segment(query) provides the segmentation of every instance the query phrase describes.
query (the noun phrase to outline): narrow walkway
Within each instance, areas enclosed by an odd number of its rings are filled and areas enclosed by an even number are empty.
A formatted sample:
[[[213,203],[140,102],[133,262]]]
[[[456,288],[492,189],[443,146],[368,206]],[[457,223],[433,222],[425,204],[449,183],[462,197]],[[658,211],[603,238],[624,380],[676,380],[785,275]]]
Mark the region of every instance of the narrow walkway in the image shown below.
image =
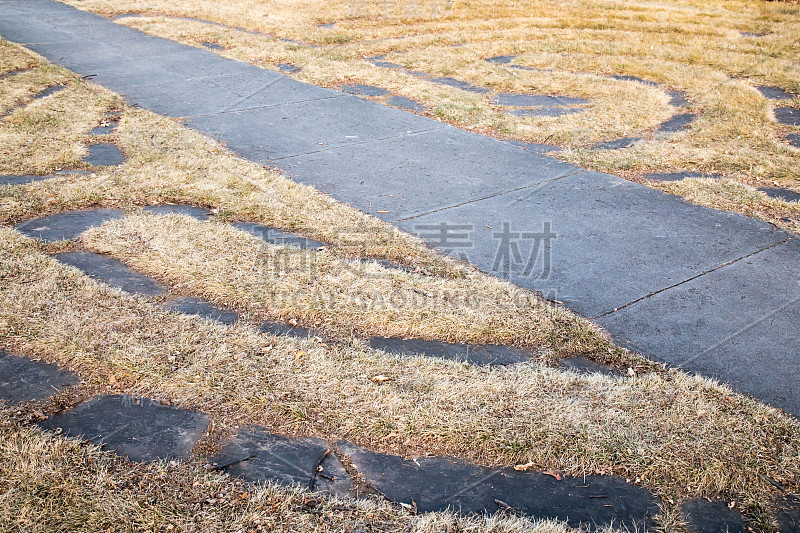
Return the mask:
[[[607,174],[590,172],[531,151],[337,91],[301,84],[280,74],[216,56],[211,52],[153,37],[51,0],[3,0],[0,4],[0,36],[34,50],[49,59],[125,96],[129,102],[168,116],[187,117],[188,126],[219,139],[245,158],[284,169],[292,177],[424,238],[442,250],[526,288],[534,289],[605,326],[619,343],[655,359],[715,377],[766,402],[800,416],[800,347],[796,338],[800,317],[800,241],[762,221],[691,205],[677,198]]]

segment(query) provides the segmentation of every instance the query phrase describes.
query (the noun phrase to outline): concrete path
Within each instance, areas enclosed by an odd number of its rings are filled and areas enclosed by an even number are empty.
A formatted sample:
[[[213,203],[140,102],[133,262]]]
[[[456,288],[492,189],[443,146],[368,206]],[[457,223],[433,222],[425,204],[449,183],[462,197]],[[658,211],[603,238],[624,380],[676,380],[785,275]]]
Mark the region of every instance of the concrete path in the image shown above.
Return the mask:
[[[796,416],[800,414],[800,347],[796,338],[800,323],[800,242],[765,222],[688,204],[677,198],[613,176],[589,171],[502,142],[337,91],[301,84],[280,74],[216,56],[211,52],[153,37],[50,0],[3,0],[0,4],[0,35],[123,95],[129,102],[165,115],[188,117],[188,126],[219,139],[245,158],[284,169],[296,181],[312,185],[343,201],[419,235],[449,254],[466,258],[484,270],[538,291],[606,327],[618,342],[655,359],[722,380]]]

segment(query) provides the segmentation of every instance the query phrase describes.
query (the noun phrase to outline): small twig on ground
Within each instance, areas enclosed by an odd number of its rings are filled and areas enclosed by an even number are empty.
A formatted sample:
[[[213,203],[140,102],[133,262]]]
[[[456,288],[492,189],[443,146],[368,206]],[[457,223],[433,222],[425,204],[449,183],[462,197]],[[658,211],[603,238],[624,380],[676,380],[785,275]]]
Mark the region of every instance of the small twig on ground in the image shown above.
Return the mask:
[[[313,471],[311,475],[308,487],[308,491],[313,491],[317,475],[318,472],[322,464],[326,457],[330,454],[331,450],[327,449],[321,456],[317,462]]]
[[[233,460],[226,463],[219,464],[210,466],[213,471],[219,471],[239,463],[244,462],[251,459],[256,457],[255,452],[249,456]]]

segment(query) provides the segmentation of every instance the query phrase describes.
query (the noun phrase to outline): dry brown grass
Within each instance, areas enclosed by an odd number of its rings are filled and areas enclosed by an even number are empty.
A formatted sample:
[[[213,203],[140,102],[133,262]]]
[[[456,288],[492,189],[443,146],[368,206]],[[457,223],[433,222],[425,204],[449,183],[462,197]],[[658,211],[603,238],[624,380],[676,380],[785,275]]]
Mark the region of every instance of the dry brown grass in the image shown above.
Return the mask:
[[[105,287],[42,254],[34,243],[9,229],[1,229],[0,270],[5,273],[0,292],[0,343],[15,353],[39,356],[75,370],[86,380],[86,392],[106,391],[166,398],[213,414],[219,430],[257,422],[278,432],[348,439],[376,450],[407,454],[444,454],[463,457],[488,465],[534,464],[572,474],[601,471],[635,479],[677,503],[683,496],[720,496],[734,499],[747,510],[762,512],[775,490],[767,478],[783,483],[793,491],[800,473],[799,459],[800,425],[790,417],[706,380],[678,372],[642,374],[634,378],[578,375],[532,364],[490,369],[430,359],[397,358],[353,344],[325,345],[314,341],[264,337],[245,324],[229,328],[195,317],[175,315],[138,298]],[[378,383],[371,379],[379,374],[391,379]]]
[[[67,366],[84,378],[84,393],[117,392],[167,398],[212,414],[221,435],[241,424],[260,423],[277,432],[346,438],[376,450],[409,454],[439,453],[463,457],[488,465],[512,465],[530,462],[567,473],[604,472],[625,476],[665,495],[667,522],[683,497],[702,495],[735,499],[753,519],[768,520],[767,507],[776,490],[768,478],[798,490],[800,425],[792,418],[704,379],[660,370],[606,342],[595,327],[567,312],[547,306],[537,296],[442,258],[408,235],[276,173],[232,156],[217,144],[164,118],[125,107],[116,96],[54,67],[53,77],[64,76],[70,84],[46,106],[37,101],[0,123],[0,142],[8,155],[4,169],[53,171],[57,165],[76,167],[90,139],[87,133],[111,109],[124,117],[114,137],[130,158],[126,164],[88,176],[63,176],[29,185],[0,188],[0,219],[5,223],[52,212],[100,205],[130,208],[158,201],[189,202],[220,209],[220,218],[260,221],[339,244],[321,252],[299,252],[266,245],[219,222],[202,223],[186,217],[135,215],[84,234],[82,244],[114,255],[168,283],[174,293],[200,295],[241,310],[249,318],[298,318],[346,342],[337,345],[262,336],[247,322],[231,327],[164,311],[157,300],[144,300],[112,290],[47,257],[45,248],[7,227],[0,227],[0,347]],[[489,369],[423,358],[397,358],[369,349],[349,337],[376,333],[417,335],[480,342],[506,342],[550,351],[555,357],[578,353],[639,368],[635,378],[579,375],[533,364]],[[43,469],[61,480],[57,490],[78,492],[72,517],[101,530],[101,515],[79,513],[103,502],[96,486],[83,477],[64,482],[74,471],[69,461],[54,461],[62,470]],[[56,514],[60,506],[42,503],[41,493],[12,485],[12,511],[29,517],[39,507]],[[356,255],[393,258],[441,275],[415,275],[352,262]],[[155,506],[141,510],[144,523],[163,511],[191,528],[192,523],[177,495],[168,497],[166,508]],[[34,437],[41,446],[72,447],[59,441],[48,444],[27,430],[2,432],[11,444]],[[124,491],[111,507],[113,518],[130,510]],[[356,288],[369,309],[354,306],[346,291]],[[439,524],[437,517],[413,519],[411,530],[419,524]],[[425,298],[412,306],[387,295]],[[9,479],[18,479],[27,456],[22,455]],[[308,295],[322,290],[331,297],[321,303]],[[274,267],[277,257],[288,268],[282,276]],[[471,299],[444,298],[445,294],[469,294]],[[519,522],[479,527],[522,527]],[[298,500],[280,492],[288,507]],[[389,376],[389,382],[372,382],[375,375]],[[47,116],[47,128],[31,127]],[[353,247],[353,228],[361,237]],[[273,302],[273,292],[288,298]],[[29,83],[11,78],[0,83]]]
[[[117,258],[139,271],[160,279],[180,292],[189,292],[264,319],[287,321],[293,318],[334,338],[347,339],[354,335],[364,338],[375,335],[439,339],[452,342],[510,344],[521,347],[548,348],[561,353],[599,352],[604,343],[587,324],[561,309],[547,304],[533,293],[483,274],[475,274],[459,279],[436,278],[383,267],[377,264],[341,259],[326,251],[310,252],[284,246],[274,246],[225,224],[201,222],[186,216],[155,217],[151,214],[130,217],[87,231],[79,242],[87,249]]]
[[[755,0],[708,0],[630,2],[585,0],[558,2],[503,0],[453,1],[449,11],[442,0],[380,2],[376,0],[301,1],[272,0],[221,5],[213,0],[126,0],[110,3],[100,0],[65,0],[75,6],[109,16],[135,12],[142,16],[120,19],[120,23],[196,46],[206,40],[224,45],[223,55],[269,68],[282,61],[304,67],[295,78],[328,87],[355,81],[376,85],[426,104],[430,115],[468,129],[502,137],[558,144],[567,149],[558,156],[582,166],[624,175],[677,170],[712,172],[753,187],[773,183],[800,191],[800,151],[781,140],[796,128],[776,124],[770,109],[776,105],[798,105],[797,100],[777,104],[766,99],[753,88],[760,83],[800,93],[800,69],[796,60],[800,33],[799,5]],[[585,113],[556,117],[515,118],[489,102],[496,92],[524,92],[581,96],[592,99]],[[694,111],[702,114],[689,130],[678,134],[658,135],[652,129],[675,112],[663,90],[628,81],[609,80],[607,74],[639,76],[687,93]],[[387,60],[438,76],[452,76],[492,90],[491,94],[481,95],[438,85],[420,78],[370,65],[363,58],[388,53]],[[796,232],[797,221],[792,208],[767,201],[745,212]],[[633,148],[611,151],[590,150],[591,144],[626,136],[643,136],[645,141]],[[503,54],[519,54],[514,63],[538,70],[524,71],[487,63],[482,59]],[[710,192],[688,196],[692,201],[713,206],[727,201]],[[257,35],[176,17],[192,17],[269,34]],[[320,22],[338,22],[331,30],[316,27]],[[741,31],[764,33],[762,37],[742,36]],[[305,44],[284,42],[268,36],[298,40]],[[408,9],[413,3],[422,7],[417,13]]]

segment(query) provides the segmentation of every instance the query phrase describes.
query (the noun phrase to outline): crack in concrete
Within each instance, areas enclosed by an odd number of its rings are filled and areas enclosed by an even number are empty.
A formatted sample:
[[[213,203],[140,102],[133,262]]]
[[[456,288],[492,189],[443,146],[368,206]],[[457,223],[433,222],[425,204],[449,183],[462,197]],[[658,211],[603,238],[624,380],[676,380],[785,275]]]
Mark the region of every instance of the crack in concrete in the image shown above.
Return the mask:
[[[764,247],[740,257],[726,262],[686,279],[661,289],[649,293],[641,297],[631,301],[623,305],[589,318],[593,321],[610,315],[637,303],[674,288],[726,267],[780,245],[785,244],[795,238],[790,236],[780,241],[768,245]]]
[[[775,309],[748,325],[734,332],[708,347],[702,351],[686,358],[673,364],[679,367],[693,362],[711,351],[735,338],[763,322],[769,318],[800,301],[800,295],[789,302]]]
[[[318,98],[313,98],[287,102],[272,104],[267,104],[248,108],[236,109],[225,109],[221,111],[178,117],[185,119],[200,118],[220,115],[234,113],[250,111],[275,107],[280,107],[316,101],[322,101],[345,97],[348,95],[343,94],[328,97]],[[251,97],[251,95],[244,99]]]
[[[408,131],[393,135],[374,139],[370,139],[362,141],[355,141],[350,143],[337,145],[322,149],[301,153],[271,158],[267,161],[272,162],[299,157],[336,150],[349,147],[363,145],[388,140],[425,134],[442,129],[444,125],[443,126],[414,131]],[[254,152],[263,152],[267,150],[251,150]]]
[[[495,193],[481,197],[472,199],[456,204],[439,208],[419,214],[391,221],[390,223],[394,223],[411,220],[446,210],[481,201],[516,192],[523,190],[536,189],[553,182],[573,176],[589,172],[588,170],[582,169],[578,171],[562,175],[537,183]]]

